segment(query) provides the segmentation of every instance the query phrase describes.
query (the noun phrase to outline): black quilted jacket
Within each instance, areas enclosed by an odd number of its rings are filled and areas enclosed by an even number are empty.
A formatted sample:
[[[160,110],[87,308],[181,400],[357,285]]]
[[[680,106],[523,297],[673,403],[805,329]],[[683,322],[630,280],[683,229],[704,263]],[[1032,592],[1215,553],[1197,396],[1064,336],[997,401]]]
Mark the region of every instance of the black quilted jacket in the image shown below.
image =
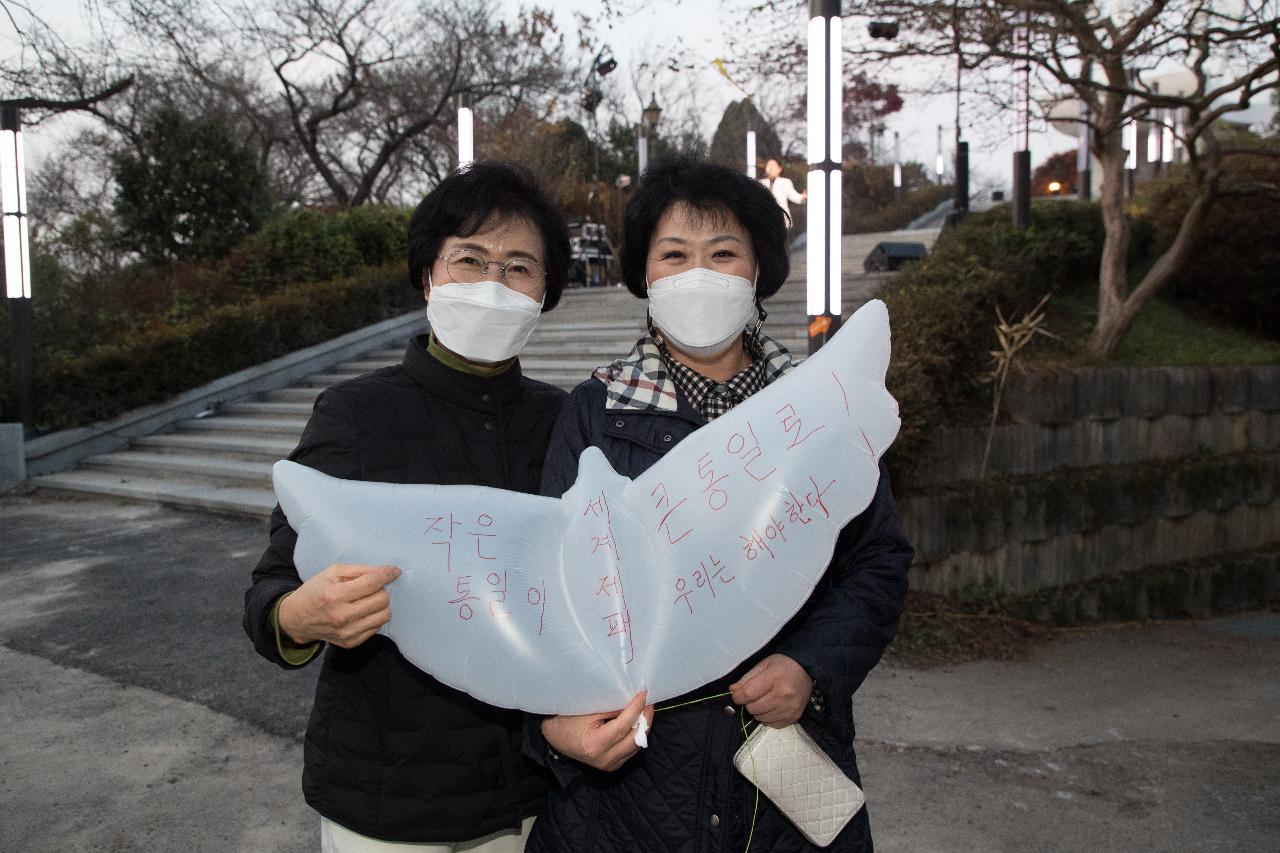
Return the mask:
[[[723,699],[656,714],[649,746],[612,775],[551,755],[538,727],[541,718],[528,717],[525,732],[525,753],[551,768],[559,783],[549,794],[526,849],[530,853],[675,853],[713,851],[742,852],[751,833],[756,789],[733,769],[731,757],[744,740],[736,707]],[[842,530],[829,568],[804,607],[763,650],[725,678],[663,705],[719,694],[762,657],[778,652],[794,658],[813,676],[825,701],[822,710],[806,709],[801,724],[850,777],[860,783],[853,746],[852,697],[893,637],[903,604],[913,551],[903,534],[883,466],[878,491],[869,508]],[[574,483],[579,455],[587,446],[598,446],[619,473],[635,478],[704,422],[681,395],[677,412],[605,410],[605,386],[594,378],[572,391],[551,440],[543,480],[542,493],[559,497]],[[766,853],[816,851],[762,795],[755,818],[750,850]],[[844,853],[870,853],[873,847],[865,808],[826,850]]]
[[[522,818],[535,813],[546,790],[545,772],[520,756],[521,714],[489,706],[439,683],[405,661],[391,642],[377,635],[354,650],[327,649],[305,738],[303,786],[307,803],[324,816],[363,835],[390,841],[462,841],[519,825]],[[300,443],[289,458],[340,478],[403,483],[475,484],[532,493],[537,490],[550,430],[565,398],[564,391],[522,377],[518,365],[496,377],[482,378],[453,371],[427,353],[424,335],[410,344],[403,363],[330,388],[319,397]],[[278,506],[273,514],[270,545],[255,570],[245,598],[244,626],[260,654],[284,667],[267,620],[274,601],[301,583],[291,558],[296,538]]]

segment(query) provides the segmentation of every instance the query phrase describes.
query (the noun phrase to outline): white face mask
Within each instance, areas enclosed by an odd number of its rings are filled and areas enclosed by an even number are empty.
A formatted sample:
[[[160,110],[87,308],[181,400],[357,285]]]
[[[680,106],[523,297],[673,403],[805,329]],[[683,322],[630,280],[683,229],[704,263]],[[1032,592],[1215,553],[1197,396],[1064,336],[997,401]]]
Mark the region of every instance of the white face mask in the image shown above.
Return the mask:
[[[706,357],[718,355],[729,348],[756,316],[754,283],[745,278],[704,268],[695,268],[651,282],[648,288],[649,309],[654,325],[680,349],[692,355]]]
[[[496,281],[483,281],[474,283],[431,285],[427,313],[431,331],[445,348],[468,360],[480,363],[498,363],[513,357],[523,348],[536,327],[543,304],[517,292]]]

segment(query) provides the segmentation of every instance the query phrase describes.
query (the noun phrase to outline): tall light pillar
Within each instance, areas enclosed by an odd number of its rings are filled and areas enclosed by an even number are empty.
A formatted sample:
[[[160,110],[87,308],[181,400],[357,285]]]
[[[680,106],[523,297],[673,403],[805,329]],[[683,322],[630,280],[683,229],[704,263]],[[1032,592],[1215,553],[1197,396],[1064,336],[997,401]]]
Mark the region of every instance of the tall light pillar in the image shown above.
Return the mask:
[[[944,181],[945,171],[945,163],[943,149],[943,125],[937,125],[937,133],[935,171],[937,183],[941,185]]]
[[[1078,131],[1077,165],[1078,181],[1078,198],[1083,201],[1091,200],[1092,193],[1092,178],[1091,123],[1092,117],[1089,99],[1082,96],[1081,101],[1080,125]],[[1091,80],[1091,64],[1087,62],[1083,65],[1082,78],[1086,81]]]
[[[1122,127],[1122,144],[1126,151],[1125,169],[1126,173],[1126,196],[1132,196],[1135,188],[1135,174],[1138,163],[1138,126],[1135,119],[1128,119]]]
[[[656,92],[651,97],[650,104],[644,107],[642,111],[642,120],[638,128],[637,151],[638,157],[637,180],[644,175],[648,168],[649,152],[649,141],[648,134],[656,131],[662,110],[656,102]]]
[[[895,199],[901,201],[903,194],[903,176],[902,163],[900,153],[900,146],[899,131],[894,131],[894,153],[893,176],[893,183],[895,190]]]
[[[808,201],[810,210],[806,250],[809,353],[815,352],[839,329],[842,309],[841,233],[842,229],[842,99],[843,95],[840,0],[809,0],[807,118]]]
[[[1022,62],[1018,77],[1016,97],[1018,112],[1020,149],[1013,153],[1013,218],[1015,228],[1026,228],[1030,225],[1031,158],[1029,147],[1030,36],[1028,12],[1024,17],[1023,25],[1015,30],[1015,51],[1021,56]]]
[[[458,98],[457,143],[458,141],[457,168],[461,169],[474,161],[474,127],[473,102],[471,93],[461,93]]]
[[[2,103],[0,107],[0,210],[3,214],[5,280],[10,327],[11,373],[15,401],[25,435],[31,436],[35,429],[34,364],[33,356],[31,288],[24,159],[19,109],[12,103]]]
[[[746,134],[746,175],[754,180],[757,176],[756,157],[756,134],[754,130],[748,130]]]

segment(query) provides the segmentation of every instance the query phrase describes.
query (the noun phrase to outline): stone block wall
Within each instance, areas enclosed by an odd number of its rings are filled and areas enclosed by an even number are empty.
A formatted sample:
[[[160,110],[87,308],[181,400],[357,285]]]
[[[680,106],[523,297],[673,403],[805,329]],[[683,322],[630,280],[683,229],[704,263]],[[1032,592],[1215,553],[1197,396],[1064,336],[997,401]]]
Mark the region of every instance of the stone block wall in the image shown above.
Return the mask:
[[[1074,372],[1033,373],[1013,380],[1007,392],[1007,421],[996,427],[986,477],[978,479],[987,429],[949,428],[937,432],[909,480],[896,485],[906,528],[918,551],[912,579],[914,588],[949,594],[974,584],[992,584],[1005,593],[1023,594],[1180,563],[1280,547],[1280,367],[1091,369]]]

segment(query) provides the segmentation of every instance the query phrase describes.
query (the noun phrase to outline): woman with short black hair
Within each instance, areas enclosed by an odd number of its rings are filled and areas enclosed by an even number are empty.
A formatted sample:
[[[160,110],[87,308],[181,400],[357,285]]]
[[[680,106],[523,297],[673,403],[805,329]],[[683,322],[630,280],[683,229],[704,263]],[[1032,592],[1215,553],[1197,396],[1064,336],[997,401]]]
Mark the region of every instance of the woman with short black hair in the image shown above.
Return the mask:
[[[531,853],[611,853],[615,851],[744,851],[818,851],[766,798],[761,798],[731,763],[743,740],[740,713],[764,725],[780,727],[797,722],[854,782],[859,780],[853,749],[852,696],[892,638],[902,609],[913,550],[905,540],[883,466],[877,492],[868,508],[841,531],[832,560],[808,601],[763,649],[720,680],[665,703],[656,716],[642,693],[619,713],[527,719],[525,753],[549,766],[560,784],[550,792],[526,848]],[[762,332],[763,300],[777,292],[788,275],[784,213],[764,187],[734,170],[684,159],[656,164],[644,178],[625,212],[623,270],[630,291],[649,300],[650,329],[628,356],[600,370],[573,391],[556,426],[544,469],[542,494],[560,497],[575,482],[579,456],[588,447],[599,447],[618,473],[635,479],[683,439],[793,368],[788,352]],[[872,851],[869,823],[864,808],[826,849],[855,853]],[[635,746],[632,729],[642,712],[653,725],[647,750]]]
[[[545,313],[556,308],[566,285],[571,254],[567,226],[559,210],[542,191],[533,175],[526,169],[508,164],[479,162],[473,164],[440,184],[419,204],[411,218],[408,231],[408,284],[415,290],[422,289],[432,266],[443,253],[440,247],[451,238],[468,238],[499,223],[522,219],[538,234],[542,244],[545,287],[541,310]]]
[[[625,210],[620,261],[625,284],[632,294],[642,299],[648,299],[647,263],[653,235],[664,215],[678,206],[698,215],[717,217],[729,212],[750,238],[756,267],[755,298],[761,302],[775,295],[788,276],[787,227],[781,208],[764,204],[760,186],[750,179],[733,171],[672,159],[655,165],[644,177],[642,193],[639,189]]]
[[[522,376],[517,356],[543,312],[554,307],[564,286],[569,252],[567,227],[527,170],[501,164],[477,163],[448,177],[419,204],[409,226],[410,285],[423,290],[431,331],[411,340],[402,363],[334,386],[321,393],[292,459],[335,477],[376,482],[480,485],[536,493],[550,430],[565,398],[564,391]],[[332,565],[303,584],[292,559],[297,536],[277,505],[272,517],[270,544],[255,570],[245,598],[244,626],[259,653],[285,669],[303,667],[328,645],[305,738],[303,789],[307,803],[320,814],[322,853],[371,853],[377,851],[516,853],[547,788],[542,773],[520,757],[521,714],[483,704],[409,665],[389,639],[375,632],[391,618],[386,587],[400,574],[394,566]]]

